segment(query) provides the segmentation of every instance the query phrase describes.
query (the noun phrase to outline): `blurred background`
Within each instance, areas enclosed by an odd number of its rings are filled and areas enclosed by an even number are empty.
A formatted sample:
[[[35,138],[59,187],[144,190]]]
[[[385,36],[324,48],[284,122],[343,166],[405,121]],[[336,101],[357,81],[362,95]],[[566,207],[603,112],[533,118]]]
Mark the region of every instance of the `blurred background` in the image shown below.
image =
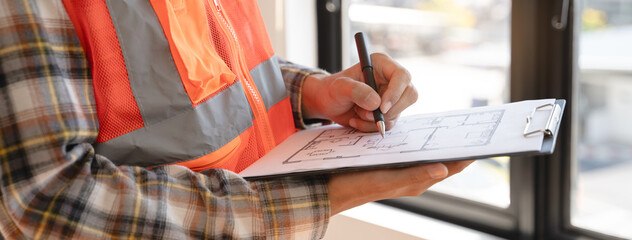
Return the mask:
[[[326,12],[334,13],[339,12],[341,29],[341,64],[345,68],[358,62],[353,35],[361,30],[370,37],[372,52],[386,52],[409,70],[420,96],[418,102],[402,114],[408,115],[506,103],[511,99],[512,30],[512,14],[519,10],[512,8],[515,3],[510,0],[366,0],[328,1],[277,1],[272,4],[267,1],[260,1],[262,10],[268,9],[267,26],[278,54],[307,65],[314,65],[318,62],[317,49],[309,51],[304,46],[318,45],[315,30],[322,23],[313,7],[322,5]],[[582,229],[600,234],[598,238],[613,238],[632,239],[632,121],[632,0],[575,0],[570,5],[569,25],[561,31],[571,31],[567,45],[572,45],[571,59],[572,83],[567,86],[572,93],[572,108],[566,109],[565,118],[570,118],[571,133],[559,141],[570,143],[570,151],[564,154],[570,158],[568,169],[568,188],[554,188],[561,196],[566,211],[552,206],[545,211],[562,211],[564,228]],[[478,160],[462,173],[433,187],[432,191],[470,201],[496,209],[509,209],[512,205],[512,188],[511,161],[509,157]],[[565,5],[561,1],[537,1],[557,11]],[[315,25],[310,31],[306,26]]]
[[[350,35],[361,30],[370,36],[373,50],[388,53],[410,71],[420,95],[419,101],[404,114],[410,114],[439,111],[505,103],[509,101],[509,85],[511,0],[352,0],[347,12],[350,23]],[[578,84],[578,103],[576,124],[578,130],[573,137],[577,139],[573,158],[572,211],[572,223],[581,227],[609,233],[625,238],[632,238],[632,187],[627,183],[632,183],[632,0],[587,0],[578,2],[581,22],[576,23],[580,29],[578,40],[578,74],[575,84]],[[495,158],[477,162],[463,173],[431,189],[502,207],[509,207],[509,158]],[[349,64],[359,62],[354,48],[349,48]]]

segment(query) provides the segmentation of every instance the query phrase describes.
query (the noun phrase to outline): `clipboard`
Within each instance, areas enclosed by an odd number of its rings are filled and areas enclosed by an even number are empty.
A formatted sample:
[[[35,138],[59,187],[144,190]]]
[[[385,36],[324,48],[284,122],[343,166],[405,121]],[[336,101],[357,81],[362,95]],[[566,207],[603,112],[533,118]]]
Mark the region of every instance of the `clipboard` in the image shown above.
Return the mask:
[[[505,156],[514,156],[545,155],[554,153],[557,138],[566,103],[565,99],[542,99],[525,101],[494,106],[480,107],[449,112],[429,114],[432,118],[427,124],[435,127],[433,131],[427,130],[432,128],[419,127],[420,131],[407,135],[407,137],[421,137],[423,140],[406,140],[410,143],[425,141],[421,151],[412,146],[392,144],[398,140],[397,127],[411,123],[398,123],[396,127],[387,132],[386,142],[392,141],[382,146],[385,149],[389,147],[402,150],[396,153],[389,153],[384,149],[385,155],[373,157],[382,161],[368,164],[345,164],[345,162],[372,157],[365,154],[363,148],[376,154],[380,153],[379,149],[375,149],[375,141],[379,141],[375,133],[362,133],[350,128],[328,126],[297,132],[268,154],[243,171],[238,174],[249,180],[263,179],[280,177],[313,175],[386,168],[396,168],[438,162],[444,162]],[[456,154],[454,148],[443,151],[434,149],[435,145],[427,139],[436,137],[437,129],[446,131],[452,129],[457,133],[468,131],[475,134],[462,134],[464,141],[471,140],[470,145],[459,146],[457,150],[470,151],[473,153]],[[534,147],[522,149],[503,148],[511,143],[503,138],[503,134],[512,135],[507,138],[531,143]],[[490,135],[488,141],[489,145],[502,146],[502,149],[475,152],[476,147],[485,148],[484,135]],[[466,121],[481,123],[483,131],[474,131],[467,128]],[[323,142],[338,146],[340,149],[319,149],[317,145]],[[449,127],[438,126],[441,121],[452,123]],[[319,161],[331,164],[325,167],[315,166]],[[345,148],[352,145],[357,149],[345,152]],[[433,158],[433,153],[443,152],[441,157]],[[402,127],[409,131],[415,127],[410,127]],[[311,140],[306,144],[302,143],[306,139]],[[333,154],[325,150],[338,151]],[[522,142],[513,144],[521,147]],[[453,144],[450,140],[443,144]],[[289,165],[294,170],[286,170]],[[366,146],[374,144],[373,149]],[[396,158],[408,158],[401,161]],[[505,128],[510,124],[512,128]],[[497,125],[492,124],[497,121]]]
[[[536,133],[544,133],[544,138],[541,149],[539,153],[543,155],[548,154],[552,154],[554,151],[559,130],[561,121],[566,104],[566,100],[562,99],[558,99],[552,104],[548,104],[542,105],[538,107],[533,110],[532,114],[526,117],[526,123],[525,130],[522,134],[526,137],[530,136]],[[535,129],[536,130],[530,129],[533,114],[537,111],[544,110],[549,108],[550,114],[546,124],[543,128]]]

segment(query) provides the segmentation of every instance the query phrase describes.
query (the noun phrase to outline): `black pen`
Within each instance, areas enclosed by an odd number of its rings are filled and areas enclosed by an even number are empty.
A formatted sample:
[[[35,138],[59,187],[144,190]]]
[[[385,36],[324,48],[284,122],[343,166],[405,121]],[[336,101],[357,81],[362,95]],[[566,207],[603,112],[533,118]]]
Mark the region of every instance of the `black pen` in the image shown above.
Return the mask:
[[[370,85],[379,95],[379,92],[375,80],[373,72],[373,68],[370,57],[368,49],[368,44],[367,40],[362,32],[355,33],[355,39],[360,61],[362,72],[367,84]],[[385,125],[383,115],[379,107],[373,111],[373,115],[378,129],[380,133],[383,138],[385,137]]]

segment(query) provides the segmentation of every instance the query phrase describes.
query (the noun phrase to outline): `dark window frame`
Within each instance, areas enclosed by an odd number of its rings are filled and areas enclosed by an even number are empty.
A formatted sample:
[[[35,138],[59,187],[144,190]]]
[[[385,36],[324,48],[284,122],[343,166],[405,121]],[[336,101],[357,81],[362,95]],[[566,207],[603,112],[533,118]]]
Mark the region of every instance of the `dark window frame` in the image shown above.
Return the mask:
[[[337,72],[342,70],[342,12],[342,5],[340,0],[317,0],[316,3],[317,23],[318,57],[318,67],[330,72]]]
[[[567,26],[561,30],[553,27],[552,20],[561,13],[564,0],[512,1],[510,91],[511,102],[529,99],[552,98],[567,99],[567,105],[559,134],[555,154],[548,156],[512,157],[510,167],[510,205],[505,209],[437,192],[424,192],[423,197],[407,198],[380,201],[380,203],[400,208],[508,239],[618,239],[605,234],[575,227],[570,224],[571,158],[571,123],[573,104],[573,79],[576,72],[576,49],[575,40],[579,31],[575,27],[574,1],[568,0]],[[332,72],[342,70],[342,5],[340,0],[317,0],[318,44],[319,67]]]

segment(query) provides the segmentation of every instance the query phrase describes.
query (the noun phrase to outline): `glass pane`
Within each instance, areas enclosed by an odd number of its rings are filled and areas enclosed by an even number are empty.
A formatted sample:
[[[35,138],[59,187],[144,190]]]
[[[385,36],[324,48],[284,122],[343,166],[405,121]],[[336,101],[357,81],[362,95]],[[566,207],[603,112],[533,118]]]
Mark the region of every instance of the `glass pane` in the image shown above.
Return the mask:
[[[578,0],[576,13],[581,14],[577,26],[581,30],[578,41],[579,56],[579,78],[574,82],[579,85],[575,94],[578,100],[574,123],[578,133],[574,136],[574,171],[572,189],[571,222],[576,226],[628,239],[632,238],[632,176],[632,48],[632,1],[626,0]]]
[[[355,32],[362,31],[369,36],[373,52],[386,52],[409,70],[420,96],[418,102],[401,115],[453,110],[479,106],[501,104],[509,101],[510,22],[511,2],[507,0],[490,0],[480,1],[458,0],[352,0],[346,8],[350,24],[348,35],[346,67],[358,62],[353,36]],[[437,185],[431,189],[501,207],[509,206],[509,158],[495,158],[478,161],[457,176]]]

